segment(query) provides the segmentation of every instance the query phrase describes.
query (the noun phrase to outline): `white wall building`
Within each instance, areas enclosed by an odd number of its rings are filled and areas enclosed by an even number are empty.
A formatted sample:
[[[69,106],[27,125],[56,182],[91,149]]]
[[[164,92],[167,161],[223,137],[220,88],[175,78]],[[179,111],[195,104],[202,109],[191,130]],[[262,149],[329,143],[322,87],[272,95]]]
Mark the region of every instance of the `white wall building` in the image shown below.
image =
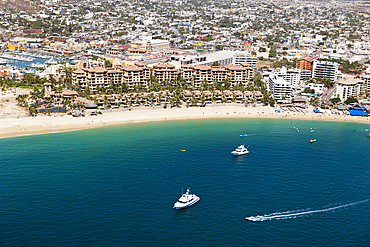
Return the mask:
[[[323,94],[326,90],[326,88],[324,84],[314,83],[305,83],[305,86],[315,90],[315,93],[318,94]]]
[[[365,93],[366,91],[370,92],[370,75],[362,75],[364,76],[360,76],[360,80],[361,78],[364,82],[364,87],[363,89]]]
[[[258,57],[247,56],[245,55],[235,54],[232,59],[232,64],[235,65],[240,65],[242,63],[246,63],[250,64],[252,68],[256,68],[257,58]]]
[[[279,103],[291,102],[292,89],[292,85],[284,79],[274,74],[272,74],[269,78],[269,88],[272,93],[274,99]]]
[[[338,63],[332,62],[320,61],[316,60],[315,62],[314,60],[313,67],[312,78],[321,78],[328,79],[335,82],[337,81],[338,73]]]
[[[308,78],[311,78],[312,76],[312,71],[310,70],[302,70],[301,73],[301,78],[299,79],[304,80]]]
[[[189,64],[194,65],[207,65],[211,66],[215,63],[219,63],[221,65],[227,65],[232,64],[233,59],[234,51],[216,51],[218,52],[204,53],[206,54],[196,55],[175,55],[171,56],[171,63],[175,63],[177,62],[181,65]]]
[[[292,89],[296,89],[299,87],[301,74],[301,70],[299,69],[289,69],[289,70],[285,67],[280,68],[282,69],[276,69],[275,72],[271,73],[271,76],[275,75],[282,78],[292,86]]]
[[[365,92],[365,85],[366,85],[364,81],[360,79],[351,79],[353,80],[341,81],[343,82],[338,82],[336,89],[336,93],[334,96],[336,97],[338,94],[341,101],[343,101],[347,100],[348,97],[353,96],[353,97],[358,96],[361,92]]]

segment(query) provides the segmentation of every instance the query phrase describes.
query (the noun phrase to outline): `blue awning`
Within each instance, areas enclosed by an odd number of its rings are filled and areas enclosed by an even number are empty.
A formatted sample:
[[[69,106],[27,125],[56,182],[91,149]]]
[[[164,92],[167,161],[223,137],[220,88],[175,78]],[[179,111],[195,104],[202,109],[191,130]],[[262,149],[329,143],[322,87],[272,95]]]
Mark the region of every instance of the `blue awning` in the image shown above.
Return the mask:
[[[350,110],[350,115],[353,116],[367,116],[365,117],[369,116],[368,113],[364,112],[365,111],[354,110]]]

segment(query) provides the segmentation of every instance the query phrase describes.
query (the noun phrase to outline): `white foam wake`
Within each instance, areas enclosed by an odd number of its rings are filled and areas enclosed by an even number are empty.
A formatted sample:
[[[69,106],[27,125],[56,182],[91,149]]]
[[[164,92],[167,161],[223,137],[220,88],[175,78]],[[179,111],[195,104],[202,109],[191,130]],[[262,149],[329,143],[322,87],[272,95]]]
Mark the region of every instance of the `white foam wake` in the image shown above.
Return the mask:
[[[253,221],[262,221],[276,219],[286,219],[300,217],[300,216],[312,214],[317,213],[326,212],[355,205],[369,201],[370,199],[360,201],[346,204],[333,207],[315,210],[302,210],[296,211],[278,212],[266,215],[262,215],[252,216],[246,217],[246,220]]]

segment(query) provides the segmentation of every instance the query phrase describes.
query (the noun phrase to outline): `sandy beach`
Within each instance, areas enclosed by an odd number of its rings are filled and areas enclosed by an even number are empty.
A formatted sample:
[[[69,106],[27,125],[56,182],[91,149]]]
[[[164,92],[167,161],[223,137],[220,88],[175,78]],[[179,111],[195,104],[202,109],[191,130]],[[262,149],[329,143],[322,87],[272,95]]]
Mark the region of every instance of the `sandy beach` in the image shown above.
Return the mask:
[[[310,108],[306,114],[300,113],[275,113],[276,108],[268,107],[246,107],[242,105],[234,104],[228,105],[213,105],[205,107],[198,107],[163,109],[164,108],[155,109],[148,107],[135,108],[130,111],[121,109],[103,111],[103,115],[93,116],[88,115],[85,117],[73,117],[70,115],[55,114],[50,116],[44,116],[17,118],[6,118],[0,119],[0,138],[37,134],[68,131],[85,129],[124,124],[130,124],[155,121],[167,121],[180,120],[203,119],[228,118],[264,118],[287,119],[313,120],[320,121],[338,121],[347,122],[370,123],[369,118],[332,115],[326,114],[314,114]]]
[[[18,88],[10,88],[12,89],[4,90],[0,89],[0,117],[8,116],[11,117],[23,116],[27,114],[28,110],[24,107],[17,105],[16,96],[24,94],[28,94],[32,91],[30,89]]]

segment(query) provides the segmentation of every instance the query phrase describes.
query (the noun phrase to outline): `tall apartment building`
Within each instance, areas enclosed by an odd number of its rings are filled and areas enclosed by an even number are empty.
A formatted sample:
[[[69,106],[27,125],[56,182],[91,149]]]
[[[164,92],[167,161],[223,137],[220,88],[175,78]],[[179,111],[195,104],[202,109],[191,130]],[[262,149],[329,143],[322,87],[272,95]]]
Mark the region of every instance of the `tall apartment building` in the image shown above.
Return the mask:
[[[284,67],[280,69],[277,69],[275,73],[273,73],[279,77],[281,77],[284,79],[293,86],[291,87],[293,88],[297,88],[299,85],[301,77],[301,70],[299,69],[289,69],[289,70],[285,67]]]
[[[362,75],[364,76],[360,76],[360,80],[361,78],[364,82],[363,91],[366,92],[366,91],[370,92],[370,75]]]
[[[351,79],[353,80],[341,81],[343,82],[338,82],[336,89],[336,91],[335,98],[338,94],[341,100],[344,101],[348,99],[348,97],[352,96],[354,97],[358,96],[361,92],[365,92],[366,90],[366,84],[363,80],[359,79]]]
[[[296,68],[302,70],[300,71],[307,70],[312,70],[313,68],[313,62],[319,59],[319,57],[318,56],[314,56],[310,55],[308,56],[307,56],[300,58],[296,61]]]
[[[312,78],[321,78],[328,79],[335,82],[337,81],[338,69],[339,64],[334,62],[318,61],[314,61],[313,66]]]
[[[269,88],[272,93],[274,99],[279,103],[290,102],[292,93],[292,88],[291,84],[281,77],[279,77],[273,74],[269,78]]]

